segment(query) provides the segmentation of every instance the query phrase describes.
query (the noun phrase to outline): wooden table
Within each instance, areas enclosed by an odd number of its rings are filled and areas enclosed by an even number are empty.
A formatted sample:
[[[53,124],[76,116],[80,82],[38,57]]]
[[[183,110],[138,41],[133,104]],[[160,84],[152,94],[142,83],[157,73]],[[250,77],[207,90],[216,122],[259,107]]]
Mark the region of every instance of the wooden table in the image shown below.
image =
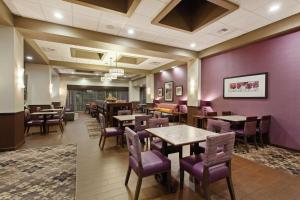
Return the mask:
[[[196,149],[195,153],[200,153],[199,145],[199,141],[200,142],[206,141],[207,136],[211,136],[218,135],[218,134],[213,132],[191,126],[185,125],[179,125],[175,126],[164,127],[145,129],[149,132],[155,136],[160,138],[161,140],[162,138],[163,150],[163,154],[166,155],[166,151],[167,143],[169,143],[175,146],[181,146],[185,145],[194,144]]]
[[[59,113],[57,112],[34,112],[29,114],[32,116],[43,116],[44,120],[43,127],[43,132],[45,135],[46,131],[46,116],[53,115],[55,115]]]
[[[125,115],[113,116],[113,118],[121,122],[127,121],[131,121],[135,120],[135,116],[147,116],[144,114],[135,114],[133,115]]]
[[[217,119],[230,122],[245,122],[247,117],[248,116],[234,115],[231,115],[227,116],[216,116],[211,118],[216,119]],[[260,119],[259,117],[258,120]]]
[[[56,109],[58,108],[54,109],[42,109],[41,112],[59,112],[63,110],[61,109]]]

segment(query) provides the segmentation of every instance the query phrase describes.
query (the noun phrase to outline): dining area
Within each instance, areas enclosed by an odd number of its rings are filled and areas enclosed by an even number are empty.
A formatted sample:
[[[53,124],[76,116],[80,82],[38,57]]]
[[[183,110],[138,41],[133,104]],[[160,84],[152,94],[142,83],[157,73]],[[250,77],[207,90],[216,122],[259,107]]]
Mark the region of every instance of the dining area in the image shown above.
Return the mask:
[[[235,152],[235,148],[244,148],[249,154],[249,150],[261,148],[268,144],[265,136],[269,133],[271,116],[251,117],[236,115],[229,111],[224,111],[221,116],[217,116],[217,112],[212,113],[207,112],[205,116],[195,115],[194,118],[201,119],[201,127],[184,124],[170,123],[168,117],[163,118],[159,115],[143,113],[134,113],[130,110],[119,110],[117,115],[113,117],[116,123],[114,127],[106,127],[107,122],[103,114],[99,112],[98,121],[100,125],[100,133],[99,146],[104,155],[107,150],[105,147],[106,138],[116,137],[117,144],[128,150],[128,167],[125,179],[125,185],[126,187],[133,171],[138,178],[134,194],[134,200],[139,199],[139,195],[141,188],[143,178],[150,176],[155,177],[157,184],[167,188],[170,193],[176,193],[178,189],[180,192],[184,187],[185,174],[188,174],[195,186],[200,188],[201,194],[205,199],[210,199],[210,186],[222,179],[227,185],[228,191],[227,196],[231,199],[236,199],[233,185],[231,162]],[[179,166],[177,180],[171,175],[172,161],[167,157],[172,154],[178,154],[177,159]]]

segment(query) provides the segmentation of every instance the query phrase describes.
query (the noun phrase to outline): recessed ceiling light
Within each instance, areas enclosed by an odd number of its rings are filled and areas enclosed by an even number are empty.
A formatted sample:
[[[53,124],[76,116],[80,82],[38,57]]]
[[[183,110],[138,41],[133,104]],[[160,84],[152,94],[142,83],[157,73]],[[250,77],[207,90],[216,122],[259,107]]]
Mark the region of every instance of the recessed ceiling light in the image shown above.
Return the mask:
[[[190,46],[192,48],[196,47],[196,43],[191,43]]]
[[[134,29],[131,28],[127,30],[127,32],[129,35],[133,35],[135,33]]]
[[[26,59],[29,60],[33,60],[33,57],[31,56],[26,56]]]
[[[59,12],[54,12],[54,17],[56,17],[58,19],[63,19],[63,15]]]
[[[274,12],[278,11],[281,7],[281,4],[277,3],[278,4],[274,4],[270,6],[269,11],[270,12]]]

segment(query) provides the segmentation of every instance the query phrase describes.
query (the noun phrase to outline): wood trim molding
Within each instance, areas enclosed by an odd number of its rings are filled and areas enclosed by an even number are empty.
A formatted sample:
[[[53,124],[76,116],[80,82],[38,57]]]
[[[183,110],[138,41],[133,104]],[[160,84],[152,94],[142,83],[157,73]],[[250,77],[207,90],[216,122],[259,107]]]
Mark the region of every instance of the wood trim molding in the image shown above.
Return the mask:
[[[2,25],[9,26],[13,26],[14,24],[14,19],[13,15],[3,1],[4,0],[0,0],[0,24]]]
[[[300,29],[300,13],[294,15],[273,23],[255,30],[235,38],[228,40],[224,42],[208,48],[199,52],[198,57],[203,58],[211,56],[231,50],[253,43],[267,39]]]
[[[52,23],[38,20],[15,16],[15,27],[27,38],[68,44],[75,45],[118,51],[136,54],[170,59],[187,62],[187,61],[197,57],[197,52],[185,49],[178,48],[165,45],[132,39],[93,31]]]

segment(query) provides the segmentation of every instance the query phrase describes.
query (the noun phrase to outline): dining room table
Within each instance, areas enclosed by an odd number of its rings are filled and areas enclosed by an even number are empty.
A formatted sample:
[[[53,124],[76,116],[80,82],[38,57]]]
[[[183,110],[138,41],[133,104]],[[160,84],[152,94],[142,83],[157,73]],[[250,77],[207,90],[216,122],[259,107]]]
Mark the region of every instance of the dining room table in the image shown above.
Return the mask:
[[[215,119],[231,122],[245,122],[247,118],[247,116],[239,115],[230,115],[226,116],[215,116],[210,118]],[[260,117],[258,117],[258,120],[260,120]]]
[[[54,111],[50,111],[46,112],[46,111],[44,112],[34,112],[29,114],[32,116],[43,116],[44,123],[43,124],[43,134],[46,134],[46,122],[47,116],[52,116],[58,114],[58,112]]]
[[[64,109],[58,108],[52,108],[50,109],[42,109],[41,112],[59,112],[63,110]]]
[[[146,114],[135,114],[131,115],[121,115],[113,116],[114,119],[118,121],[118,126],[122,128],[123,127],[123,123],[126,122],[134,121],[136,116],[146,116]]]

